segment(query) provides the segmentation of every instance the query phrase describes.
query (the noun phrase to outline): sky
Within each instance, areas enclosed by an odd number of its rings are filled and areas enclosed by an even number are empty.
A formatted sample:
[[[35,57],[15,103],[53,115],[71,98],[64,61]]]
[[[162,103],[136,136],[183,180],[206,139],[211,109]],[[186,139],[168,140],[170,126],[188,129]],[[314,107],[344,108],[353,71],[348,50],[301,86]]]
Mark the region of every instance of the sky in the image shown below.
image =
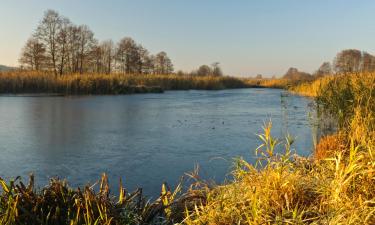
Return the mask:
[[[344,49],[353,48],[375,54],[375,1],[368,0],[234,0],[107,0],[0,0],[0,64],[17,66],[20,52],[26,41],[34,31],[47,9],[54,9],[71,20],[74,24],[86,24],[93,30],[98,40],[112,39],[116,42],[123,37],[131,37],[148,49],[152,53],[166,51],[172,60],[176,70],[190,71],[200,65],[220,62],[225,74],[236,76],[253,76],[260,73],[266,76],[281,76],[290,67],[296,67],[302,71],[313,72],[325,61],[332,61],[337,52]]]

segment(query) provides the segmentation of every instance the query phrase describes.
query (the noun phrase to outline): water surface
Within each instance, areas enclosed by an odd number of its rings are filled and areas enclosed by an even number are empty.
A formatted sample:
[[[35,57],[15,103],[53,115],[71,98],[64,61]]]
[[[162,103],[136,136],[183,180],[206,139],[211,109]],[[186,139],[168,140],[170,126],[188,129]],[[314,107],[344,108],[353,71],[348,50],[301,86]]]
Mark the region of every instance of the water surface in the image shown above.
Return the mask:
[[[194,165],[199,164],[202,177],[222,182],[230,171],[232,159],[237,156],[242,156],[254,163],[254,150],[260,143],[255,134],[260,133],[264,122],[272,118],[274,135],[282,137],[288,132],[297,138],[295,148],[300,155],[310,155],[312,143],[312,137],[307,108],[310,100],[299,96],[282,97],[282,90],[272,89],[239,89],[217,91],[169,91],[162,94],[147,94],[112,96],[55,97],[0,97],[0,177],[7,178],[21,176],[25,179],[30,172],[35,173],[38,185],[45,185],[49,178],[55,176],[66,178],[72,186],[83,185],[89,182],[93,183],[99,178],[101,173],[106,172],[114,186],[118,184],[118,178],[122,178],[127,188],[131,190],[141,186],[148,195],[157,196],[162,182],[166,181],[174,185],[185,171],[193,171]]]

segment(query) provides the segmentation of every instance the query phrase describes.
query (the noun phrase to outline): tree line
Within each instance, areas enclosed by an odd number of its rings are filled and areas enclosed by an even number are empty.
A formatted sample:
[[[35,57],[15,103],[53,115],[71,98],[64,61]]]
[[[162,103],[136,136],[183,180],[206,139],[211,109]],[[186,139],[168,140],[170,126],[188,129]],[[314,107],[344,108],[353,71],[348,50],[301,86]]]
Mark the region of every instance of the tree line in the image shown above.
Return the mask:
[[[87,25],[75,25],[67,18],[52,10],[47,10],[35,31],[27,41],[21,53],[19,61],[24,69],[52,71],[55,76],[67,73],[81,73],[92,72],[109,74],[113,72],[128,74],[132,74],[136,73],[143,74],[169,74],[174,71],[172,62],[165,51],[160,52],[155,55],[150,54],[148,50],[129,37],[125,37],[115,44],[112,40],[108,40],[99,42],[94,36],[94,34]]]
[[[193,69],[190,73],[186,73],[182,71],[178,71],[177,74],[180,75],[200,76],[223,76],[223,73],[221,68],[219,64],[221,63],[217,62],[214,62],[216,63],[212,63],[209,67],[209,65],[201,65],[198,69],[194,70]]]
[[[328,62],[323,62],[321,66],[312,74],[300,71],[295,68],[289,68],[287,72],[284,74],[283,78],[297,80],[311,80],[325,75],[339,73],[345,73],[368,72],[375,72],[375,57],[367,52],[354,49],[347,49],[337,53],[337,54],[332,63]]]

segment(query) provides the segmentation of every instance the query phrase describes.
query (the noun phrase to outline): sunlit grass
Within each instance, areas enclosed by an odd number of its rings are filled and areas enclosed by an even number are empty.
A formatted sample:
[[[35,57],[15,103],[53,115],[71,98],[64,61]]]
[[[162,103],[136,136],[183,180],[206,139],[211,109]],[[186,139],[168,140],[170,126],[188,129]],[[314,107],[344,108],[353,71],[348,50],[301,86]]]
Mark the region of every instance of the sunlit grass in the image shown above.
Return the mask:
[[[236,160],[236,167],[233,171],[234,180],[228,184],[208,189],[202,189],[206,198],[193,209],[186,211],[185,224],[355,224],[375,224],[375,158],[374,145],[375,135],[374,131],[375,105],[374,87],[375,83],[374,74],[351,74],[332,77],[325,77],[311,83],[303,84],[291,90],[297,91],[309,96],[315,96],[322,112],[331,114],[337,119],[338,133],[323,138],[312,156],[306,159],[290,153],[290,138],[280,141],[270,135],[271,123],[264,127],[264,134],[260,136],[262,144],[258,150],[258,162],[255,166],[242,159]],[[276,145],[283,148],[283,153],[275,154]]]
[[[320,92],[321,88],[326,86],[334,77],[332,76],[325,76],[318,79],[312,81],[304,82],[298,83],[300,84],[293,85],[289,87],[289,91],[296,93],[300,95],[311,97],[315,97],[319,95],[319,90]]]
[[[187,90],[191,89],[212,90],[217,90],[231,88],[243,88],[248,86],[243,80],[237,78],[224,76],[223,77],[213,76],[196,76],[180,75],[132,74],[125,75],[121,74],[69,74],[61,76],[55,76],[48,72],[24,71],[16,71],[12,72],[0,73],[0,93],[50,93],[73,94],[122,94],[152,92],[161,92],[164,90]]]

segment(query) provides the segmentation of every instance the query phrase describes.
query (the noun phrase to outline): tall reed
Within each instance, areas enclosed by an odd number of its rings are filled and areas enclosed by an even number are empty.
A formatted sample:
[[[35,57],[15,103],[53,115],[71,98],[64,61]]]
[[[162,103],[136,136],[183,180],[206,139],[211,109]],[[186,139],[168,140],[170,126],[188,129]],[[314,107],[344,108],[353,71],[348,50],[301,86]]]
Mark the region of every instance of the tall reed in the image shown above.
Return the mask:
[[[365,73],[361,74],[348,74],[322,78],[311,83],[303,84],[293,90],[316,97],[320,109],[334,116],[339,126],[338,133],[331,137],[323,138],[319,146],[321,152],[308,158],[299,157],[290,151],[291,139],[279,140],[270,135],[271,123],[264,127],[264,134],[260,136],[262,143],[258,151],[258,163],[253,165],[240,158],[236,162],[236,166],[233,172],[234,180],[226,184],[203,190],[205,200],[196,205],[194,209],[186,211],[185,224],[313,224],[375,224],[375,131],[375,107],[374,89],[375,81],[374,74]],[[283,149],[278,155],[275,150],[277,146]]]
[[[224,76],[223,77],[211,76],[191,76],[183,75],[131,74],[126,75],[122,74],[69,74],[56,77],[50,73],[46,72],[26,71],[14,71],[12,72],[0,73],[0,93],[50,93],[73,94],[123,94],[143,92],[161,92],[164,90],[186,90],[190,89],[217,90],[231,88],[244,88],[248,86],[242,79]]]

